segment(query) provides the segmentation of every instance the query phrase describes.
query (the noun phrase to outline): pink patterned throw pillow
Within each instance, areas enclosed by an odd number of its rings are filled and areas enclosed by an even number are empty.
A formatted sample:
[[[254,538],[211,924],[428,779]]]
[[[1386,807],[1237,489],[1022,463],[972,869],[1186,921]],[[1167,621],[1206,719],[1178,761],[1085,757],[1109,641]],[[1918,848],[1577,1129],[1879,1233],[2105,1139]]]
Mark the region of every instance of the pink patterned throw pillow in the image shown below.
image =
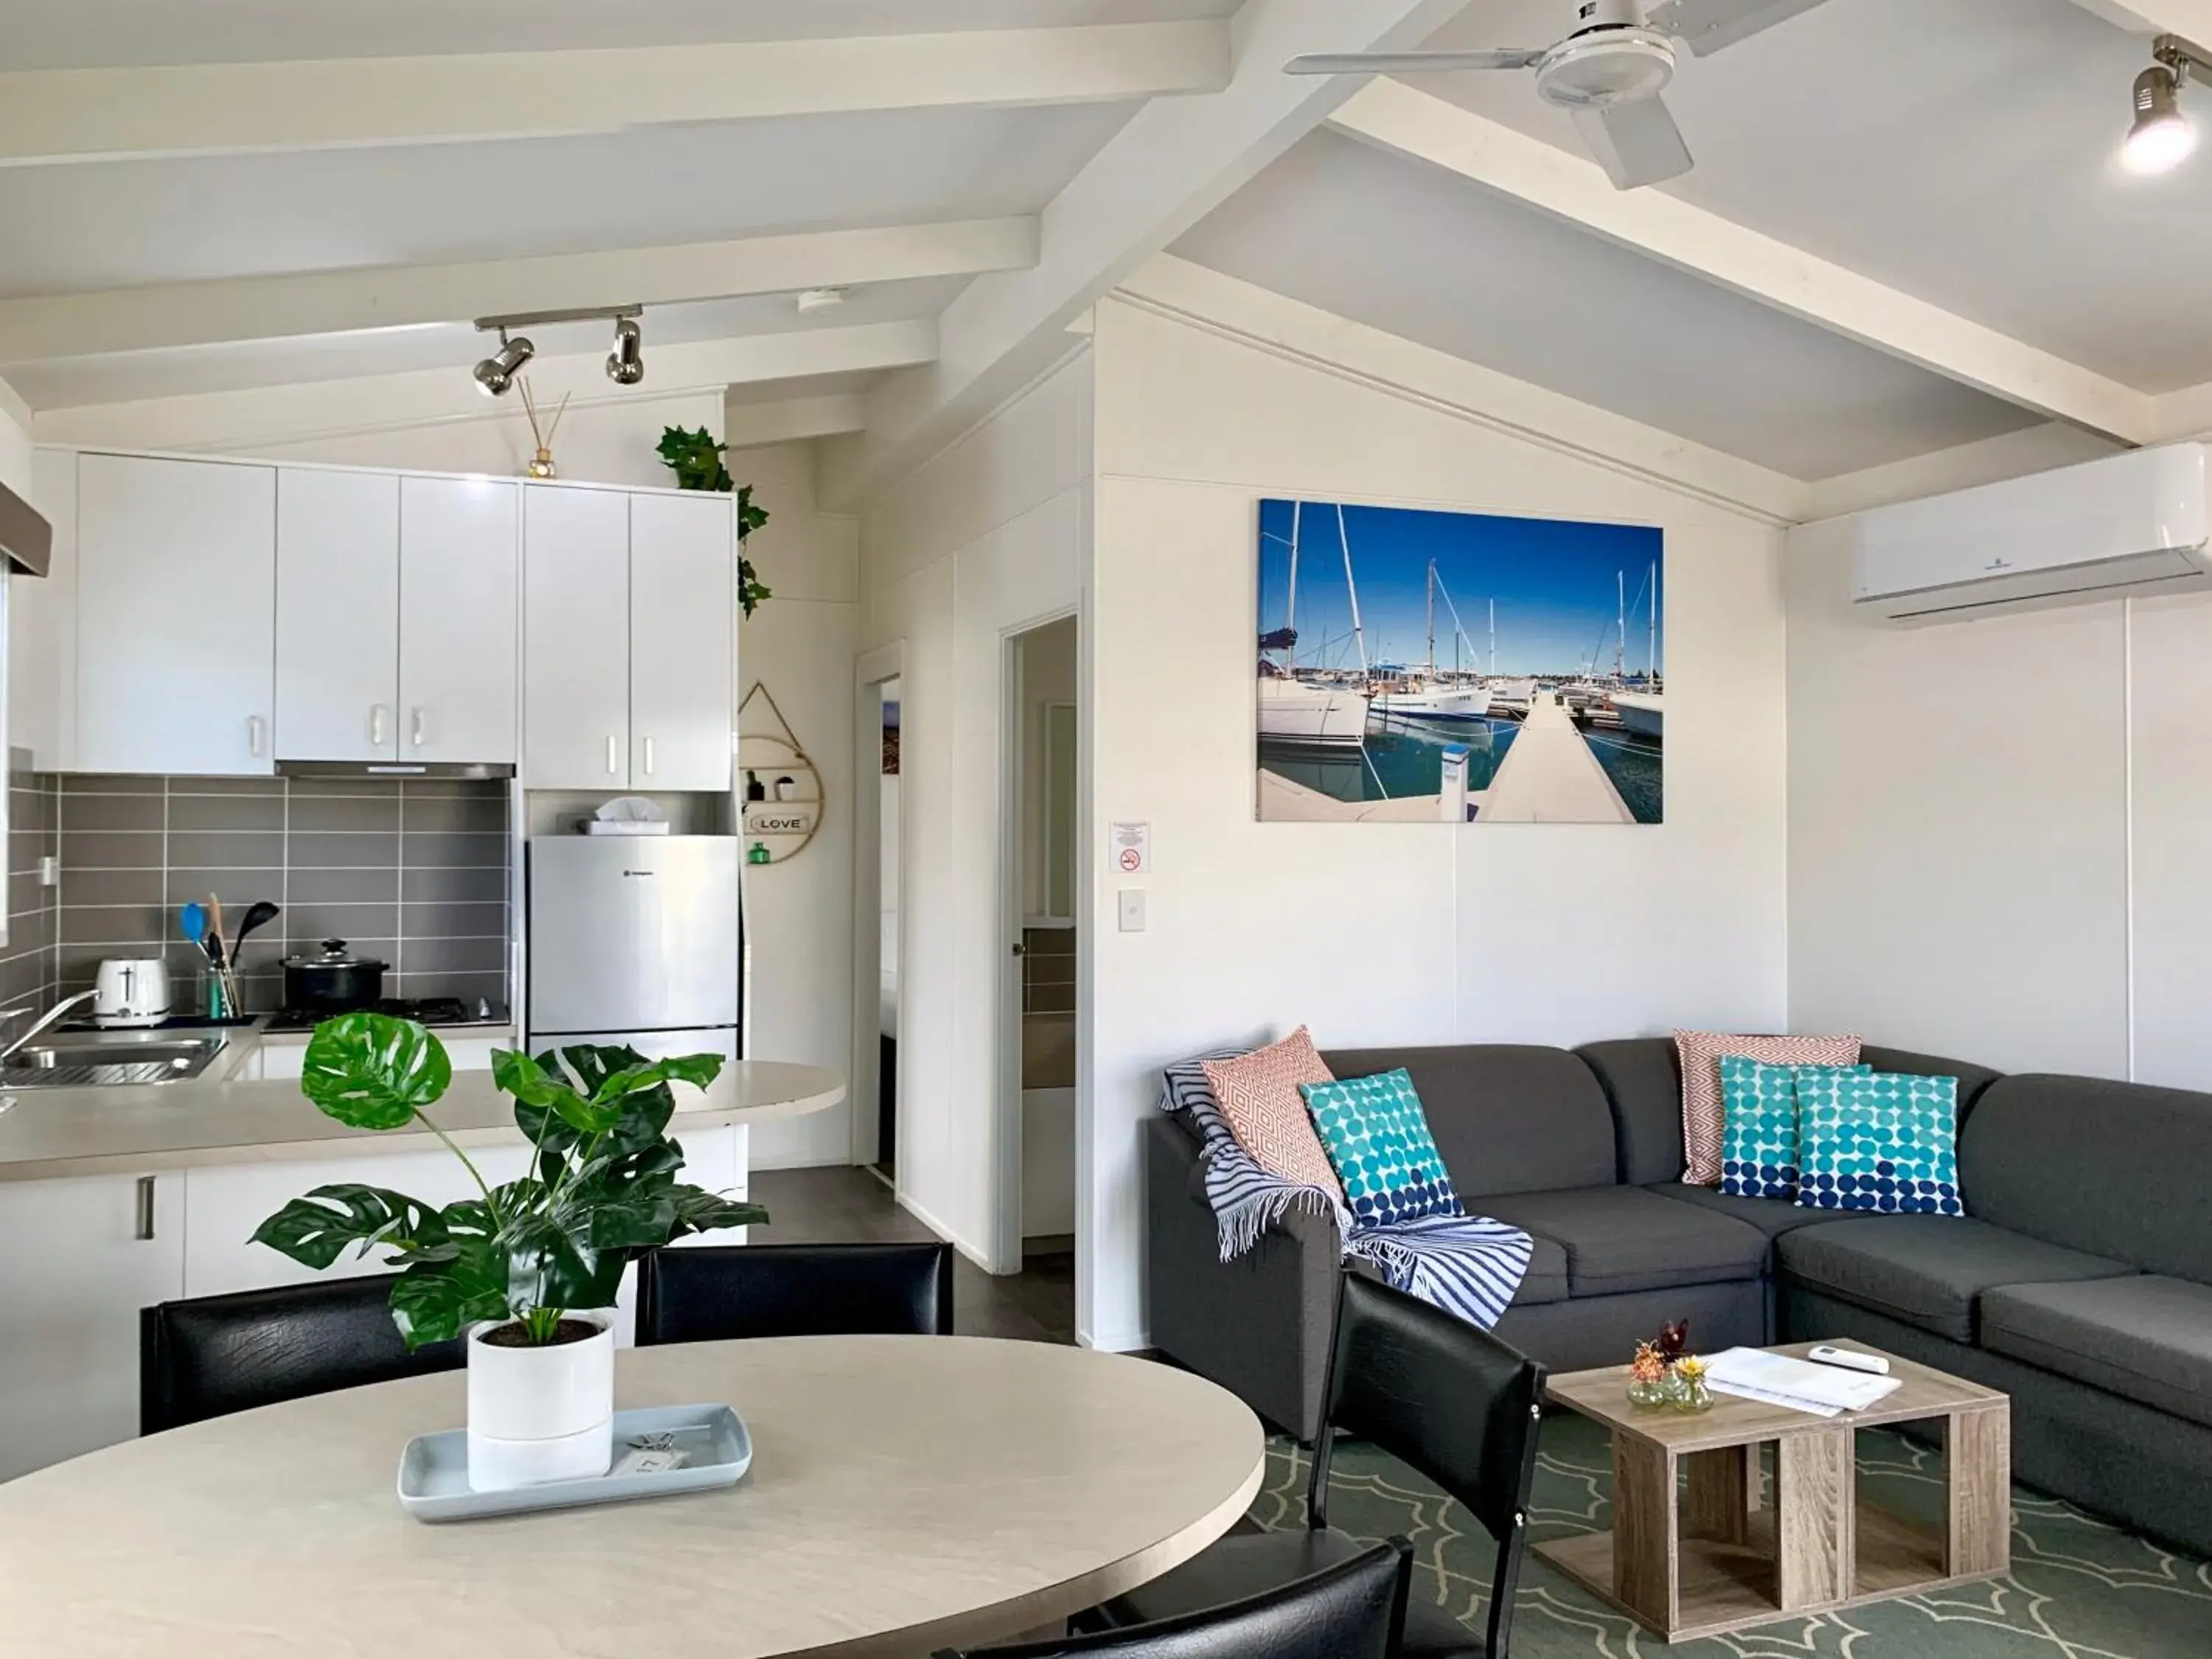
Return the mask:
[[[1684,1137],[1686,1166],[1682,1180],[1688,1184],[1714,1186],[1721,1181],[1724,1115],[1718,1064],[1723,1056],[1735,1055],[1772,1065],[1850,1067],[1858,1064],[1862,1039],[1855,1035],[1802,1036],[1736,1035],[1677,1030],[1674,1035],[1680,1060]]]
[[[1203,1061],[1203,1070],[1237,1140],[1262,1169],[1287,1181],[1317,1187],[1341,1197],[1342,1186],[1318,1139],[1297,1085],[1334,1081],[1303,1024],[1289,1038],[1232,1060]]]

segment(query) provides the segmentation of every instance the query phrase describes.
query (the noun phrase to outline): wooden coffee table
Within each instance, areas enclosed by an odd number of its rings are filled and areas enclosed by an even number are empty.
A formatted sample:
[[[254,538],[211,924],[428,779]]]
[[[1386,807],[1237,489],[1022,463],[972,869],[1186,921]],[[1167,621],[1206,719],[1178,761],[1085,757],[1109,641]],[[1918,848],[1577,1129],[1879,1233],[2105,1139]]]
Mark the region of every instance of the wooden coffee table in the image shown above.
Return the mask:
[[[1613,1530],[1534,1545],[1547,1563],[1668,1639],[1705,1636],[2002,1574],[2009,1568],[2010,1403],[2003,1394],[1892,1355],[1887,1357],[1903,1386],[1871,1408],[1828,1419],[1718,1394],[1712,1410],[1698,1415],[1636,1409],[1627,1402],[1626,1365],[1553,1376],[1547,1396],[1611,1430],[1613,1468]],[[1948,1502],[1941,1530],[1929,1529],[1863,1500],[1856,1491],[1854,1441],[1857,1429],[1942,1419]],[[1762,1448],[1775,1445],[1772,1507],[1762,1495]],[[1813,1344],[1773,1349],[1801,1358]]]

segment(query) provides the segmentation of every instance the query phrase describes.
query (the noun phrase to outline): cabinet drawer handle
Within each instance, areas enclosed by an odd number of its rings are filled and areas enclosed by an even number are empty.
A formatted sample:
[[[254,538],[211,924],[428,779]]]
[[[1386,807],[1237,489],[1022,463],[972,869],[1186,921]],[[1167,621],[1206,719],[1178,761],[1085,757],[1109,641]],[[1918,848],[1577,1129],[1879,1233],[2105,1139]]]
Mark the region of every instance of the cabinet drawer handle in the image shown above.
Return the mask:
[[[611,733],[606,739],[606,770],[611,776],[618,774],[619,753],[618,738]]]
[[[262,717],[257,714],[248,717],[249,754],[258,758],[263,752],[265,724]]]
[[[380,704],[373,704],[370,712],[370,741],[373,745],[380,746],[385,742],[386,706]]]
[[[155,1236],[155,1176],[140,1176],[136,1182],[134,1229],[135,1238],[140,1242],[152,1241]]]
[[[410,742],[414,746],[420,747],[425,743],[425,717],[423,707],[416,706],[410,709]]]
[[[654,739],[648,735],[642,741],[643,772],[649,776],[654,772]]]

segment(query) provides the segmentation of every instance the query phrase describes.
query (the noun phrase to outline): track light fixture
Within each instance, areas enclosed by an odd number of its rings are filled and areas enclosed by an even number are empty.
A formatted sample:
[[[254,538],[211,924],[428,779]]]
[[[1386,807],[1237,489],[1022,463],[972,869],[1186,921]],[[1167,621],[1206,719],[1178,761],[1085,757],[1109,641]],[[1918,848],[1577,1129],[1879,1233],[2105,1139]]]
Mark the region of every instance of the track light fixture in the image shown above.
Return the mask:
[[[517,374],[535,356],[535,347],[528,338],[519,336],[510,339],[505,328],[500,328],[501,348],[495,354],[477,363],[472,375],[480,390],[487,396],[500,397],[508,391]]]
[[[2197,129],[2179,106],[2178,93],[2193,74],[2212,76],[2212,53],[2175,34],[2160,35],[2152,45],[2154,64],[2136,76],[2132,91],[2134,118],[2122,150],[2123,163],[2132,172],[2147,174],[2167,172],[2185,161],[2197,146]]]
[[[629,386],[639,384],[644,377],[641,325],[635,317],[620,317],[616,321],[614,349],[606,360],[605,369],[609,379],[619,386]]]

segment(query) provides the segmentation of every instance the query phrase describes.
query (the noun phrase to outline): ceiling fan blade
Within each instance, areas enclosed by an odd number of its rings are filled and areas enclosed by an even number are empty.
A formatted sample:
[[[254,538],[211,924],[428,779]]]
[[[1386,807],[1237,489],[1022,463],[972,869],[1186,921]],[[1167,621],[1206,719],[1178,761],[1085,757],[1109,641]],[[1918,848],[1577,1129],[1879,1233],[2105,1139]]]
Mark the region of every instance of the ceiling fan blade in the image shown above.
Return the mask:
[[[1698,56],[1707,56],[1812,9],[1823,0],[1662,0],[1649,9],[1649,25],[1677,36]]]
[[[1658,96],[1598,109],[1579,109],[1573,112],[1574,121],[1585,143],[1617,188],[1626,190],[1659,182],[1690,171],[1694,160],[1669,112]]]
[[[1511,70],[1529,67],[1543,56],[1544,48],[1332,54],[1311,54],[1294,58],[1285,64],[1285,72],[1296,75],[1374,74],[1423,73],[1479,70]]]

